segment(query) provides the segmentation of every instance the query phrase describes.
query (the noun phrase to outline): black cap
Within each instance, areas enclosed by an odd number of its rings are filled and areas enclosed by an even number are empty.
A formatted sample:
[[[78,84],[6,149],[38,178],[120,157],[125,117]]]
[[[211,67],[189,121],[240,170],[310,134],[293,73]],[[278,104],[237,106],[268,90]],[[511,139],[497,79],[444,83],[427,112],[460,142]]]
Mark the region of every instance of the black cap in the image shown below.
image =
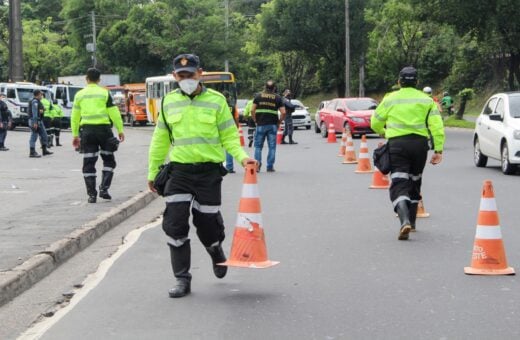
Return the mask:
[[[176,72],[181,72],[183,71],[192,73],[196,73],[197,71],[200,67],[200,62],[198,56],[197,56],[193,54],[181,54],[174,58],[173,64],[175,73]]]
[[[399,74],[399,78],[401,82],[410,83],[416,82],[417,80],[417,71],[414,67],[410,66],[407,66],[402,69]]]

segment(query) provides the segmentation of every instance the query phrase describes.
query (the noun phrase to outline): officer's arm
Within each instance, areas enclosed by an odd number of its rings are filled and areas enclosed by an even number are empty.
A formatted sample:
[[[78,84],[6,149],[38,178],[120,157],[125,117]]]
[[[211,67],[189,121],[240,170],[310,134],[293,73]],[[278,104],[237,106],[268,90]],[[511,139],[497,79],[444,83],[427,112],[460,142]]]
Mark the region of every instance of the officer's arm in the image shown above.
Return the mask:
[[[251,108],[251,116],[252,120],[256,123],[256,114],[257,104],[255,103],[254,102]]]
[[[374,112],[371,117],[371,127],[373,131],[379,134],[384,136],[385,134],[385,129],[384,127],[386,123],[387,117],[387,112],[384,106],[384,99],[383,102],[378,106]]]
[[[432,135],[433,139],[434,151],[442,151],[444,146],[445,138],[445,133],[444,131],[443,120],[437,107],[434,102],[430,108],[430,112],[428,118],[428,127]]]
[[[280,115],[279,122],[280,122],[284,120],[286,115],[285,103],[283,99],[281,97],[277,96],[276,101],[277,101],[276,103],[279,113],[280,111]]]
[[[224,103],[217,114],[217,125],[219,133],[221,143],[228,153],[232,155],[235,159],[241,163],[244,161],[242,160],[249,158],[247,154],[240,145],[240,141],[237,127],[233,118],[229,110],[229,107]]]
[[[79,135],[79,127],[81,115],[80,102],[81,104],[81,96],[76,95],[70,117],[71,123],[72,137],[78,137]]]
[[[107,111],[109,115],[111,120],[113,123],[119,134],[123,133],[123,124],[122,120],[121,115],[118,108],[114,104],[112,100],[112,98],[110,94],[108,94],[107,103],[106,102]]]
[[[157,123],[150,143],[148,159],[148,180],[153,181],[159,171],[159,166],[163,164],[170,148],[170,138],[169,134],[168,129],[163,119],[163,115],[159,112]]]
[[[32,108],[32,116],[33,122],[36,122],[39,116],[39,108],[38,101],[34,100],[31,102]]]

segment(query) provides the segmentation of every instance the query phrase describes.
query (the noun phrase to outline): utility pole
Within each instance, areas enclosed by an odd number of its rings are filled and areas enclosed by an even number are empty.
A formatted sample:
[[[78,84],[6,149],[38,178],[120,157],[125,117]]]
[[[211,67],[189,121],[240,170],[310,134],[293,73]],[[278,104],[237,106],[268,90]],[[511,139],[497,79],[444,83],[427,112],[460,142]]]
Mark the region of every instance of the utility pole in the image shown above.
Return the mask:
[[[365,95],[365,89],[364,85],[365,75],[365,59],[364,54],[363,52],[360,59],[359,76],[359,92],[358,96],[360,97],[364,97]]]
[[[345,0],[345,97],[349,97],[350,95],[350,41],[349,36],[350,32],[349,27],[349,0]]]
[[[9,81],[23,81],[24,79],[23,63],[22,44],[22,35],[21,12],[21,0],[9,0]]]
[[[97,64],[97,59],[96,54],[97,50],[96,41],[96,30],[95,13],[93,10],[91,13],[92,22],[92,26],[93,52],[93,67],[95,68]]]
[[[229,0],[224,0],[225,10],[225,51],[226,49],[225,56],[225,72],[229,72],[229,61],[227,57],[228,57],[228,48],[229,28]]]

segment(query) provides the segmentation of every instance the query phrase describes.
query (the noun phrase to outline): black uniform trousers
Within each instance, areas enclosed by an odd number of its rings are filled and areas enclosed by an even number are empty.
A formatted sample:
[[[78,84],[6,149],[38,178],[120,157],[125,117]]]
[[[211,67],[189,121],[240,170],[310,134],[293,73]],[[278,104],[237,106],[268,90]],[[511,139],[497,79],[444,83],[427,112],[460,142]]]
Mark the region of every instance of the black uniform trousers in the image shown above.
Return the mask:
[[[114,152],[108,151],[106,147],[108,139],[114,136],[110,125],[82,125],[80,134],[81,140],[81,147],[83,154],[83,168],[82,170],[84,177],[96,177],[96,170],[95,166],[100,154],[103,161],[103,172],[108,172],[113,173],[116,166]]]
[[[168,237],[168,244],[175,247],[180,247],[188,240],[190,211],[190,206],[193,217],[193,223],[197,229],[197,235],[204,246],[209,247],[224,240],[224,222],[220,212],[221,200],[221,187],[222,177],[226,172],[221,163],[205,163],[193,164],[173,163],[170,174],[170,178],[166,184],[164,197],[166,202],[166,208],[163,215],[163,229]]]
[[[413,203],[418,203],[421,198],[420,191],[421,193],[422,174],[426,163],[429,146],[427,138],[419,135],[412,134],[388,139],[390,155],[391,171],[390,177],[391,179],[391,185],[389,190],[390,196],[394,209],[399,202],[404,200]]]

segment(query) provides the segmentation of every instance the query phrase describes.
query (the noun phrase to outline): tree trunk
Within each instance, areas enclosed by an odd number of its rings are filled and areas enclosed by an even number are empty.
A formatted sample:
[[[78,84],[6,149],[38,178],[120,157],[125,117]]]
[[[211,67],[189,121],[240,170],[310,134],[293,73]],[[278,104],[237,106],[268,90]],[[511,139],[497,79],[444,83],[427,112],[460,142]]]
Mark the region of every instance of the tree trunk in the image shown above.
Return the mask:
[[[459,109],[456,114],[456,119],[461,120],[463,119],[463,114],[464,114],[467,101],[467,99],[464,95],[462,98],[461,96],[461,102],[459,108]]]

